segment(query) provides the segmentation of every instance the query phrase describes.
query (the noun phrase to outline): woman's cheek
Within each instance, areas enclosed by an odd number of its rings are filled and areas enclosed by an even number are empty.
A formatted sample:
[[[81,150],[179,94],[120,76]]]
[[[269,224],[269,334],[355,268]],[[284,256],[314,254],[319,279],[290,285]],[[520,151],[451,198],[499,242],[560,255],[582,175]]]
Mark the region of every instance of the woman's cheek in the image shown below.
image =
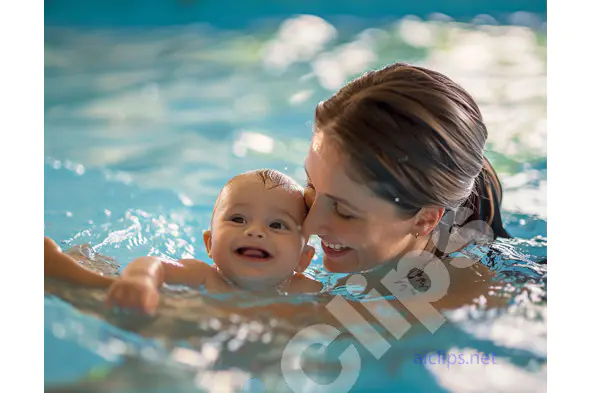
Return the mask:
[[[344,243],[354,248],[362,246],[366,242],[360,241],[359,237],[363,238],[369,236],[371,236],[369,228],[357,221],[344,221],[346,222],[341,222],[337,225],[337,229],[340,240]]]

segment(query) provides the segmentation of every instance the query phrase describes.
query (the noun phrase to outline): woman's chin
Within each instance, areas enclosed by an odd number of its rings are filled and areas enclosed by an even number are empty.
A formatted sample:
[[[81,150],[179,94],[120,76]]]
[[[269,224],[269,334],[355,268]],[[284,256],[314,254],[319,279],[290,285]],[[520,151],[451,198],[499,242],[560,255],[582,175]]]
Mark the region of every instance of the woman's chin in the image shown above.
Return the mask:
[[[323,259],[323,263],[324,267],[328,272],[335,273],[346,273],[355,272],[359,270],[358,261],[356,255],[352,254],[345,257],[337,258],[330,258],[324,254]]]

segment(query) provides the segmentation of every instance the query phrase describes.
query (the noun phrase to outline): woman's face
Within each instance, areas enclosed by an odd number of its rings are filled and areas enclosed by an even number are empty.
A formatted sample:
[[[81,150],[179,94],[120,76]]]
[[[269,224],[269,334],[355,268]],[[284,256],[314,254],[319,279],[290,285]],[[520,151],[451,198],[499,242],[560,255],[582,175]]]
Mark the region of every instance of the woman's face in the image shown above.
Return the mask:
[[[312,207],[304,223],[303,229],[306,235],[317,234],[322,240],[322,247],[324,251],[324,265],[327,270],[333,272],[353,272],[367,270],[402,256],[416,247],[418,241],[415,236],[416,217],[402,219],[394,205],[378,197],[367,187],[350,179],[345,172],[349,160],[337,150],[333,142],[319,130],[313,137],[305,164],[309,184],[306,190],[306,202]]]

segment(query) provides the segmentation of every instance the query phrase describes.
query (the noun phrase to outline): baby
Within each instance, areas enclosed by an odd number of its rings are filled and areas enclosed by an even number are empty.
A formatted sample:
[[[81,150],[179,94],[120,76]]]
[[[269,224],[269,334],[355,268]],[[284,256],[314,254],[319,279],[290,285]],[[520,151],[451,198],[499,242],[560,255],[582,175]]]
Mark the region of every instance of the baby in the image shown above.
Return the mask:
[[[196,287],[203,286],[209,292],[225,292],[237,289],[254,290],[276,289],[286,292],[320,292],[323,284],[302,274],[309,265],[314,254],[314,248],[308,245],[301,229],[307,211],[302,188],[291,178],[277,171],[265,169],[243,173],[233,178],[224,186],[216,201],[210,227],[203,235],[206,250],[214,265],[193,259],[170,261],[156,257],[140,257],[129,264],[123,271],[120,278],[94,277],[93,273],[78,265],[71,271],[53,260],[60,255],[45,241],[45,275],[85,284],[100,286],[109,286],[108,303],[113,306],[134,308],[153,313],[159,302],[158,288],[164,283],[186,285]]]

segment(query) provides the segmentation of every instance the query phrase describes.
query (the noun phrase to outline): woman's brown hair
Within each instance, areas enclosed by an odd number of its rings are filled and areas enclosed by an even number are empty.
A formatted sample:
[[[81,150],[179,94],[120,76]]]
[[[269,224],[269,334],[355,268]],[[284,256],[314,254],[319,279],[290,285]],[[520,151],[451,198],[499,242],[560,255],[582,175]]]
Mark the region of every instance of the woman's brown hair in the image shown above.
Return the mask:
[[[315,114],[315,128],[326,134],[351,161],[348,174],[357,181],[365,184],[378,196],[393,203],[408,216],[415,215],[422,207],[439,206],[451,210],[468,205],[474,212],[468,221],[477,217],[491,223],[495,215],[499,218],[498,206],[494,206],[494,199],[502,199],[499,185],[494,171],[483,156],[488,133],[479,109],[473,98],[460,86],[441,73],[421,67],[397,63],[375,71],[368,72],[346,85],[333,96],[317,106]],[[496,187],[496,198],[489,187]],[[489,202],[486,208],[484,200]]]

